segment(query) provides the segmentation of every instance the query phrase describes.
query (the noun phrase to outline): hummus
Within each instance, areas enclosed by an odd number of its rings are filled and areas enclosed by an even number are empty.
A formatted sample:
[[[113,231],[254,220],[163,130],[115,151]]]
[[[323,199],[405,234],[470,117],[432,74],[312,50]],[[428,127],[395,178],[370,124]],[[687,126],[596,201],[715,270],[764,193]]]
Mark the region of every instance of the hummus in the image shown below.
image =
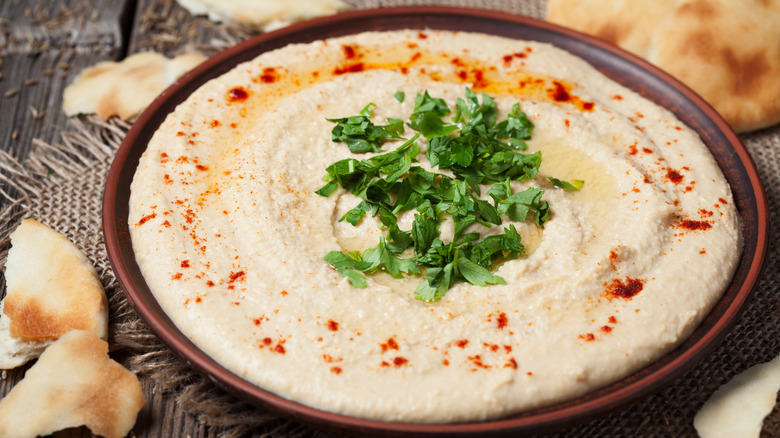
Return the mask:
[[[337,413],[391,421],[448,422],[494,418],[580,396],[646,366],[679,344],[700,322],[727,287],[740,254],[740,224],[728,184],[700,138],[670,113],[610,80],[583,61],[550,45],[470,33],[401,31],[357,35],[287,47],[264,54],[203,85],[165,119],[141,159],[131,189],[129,222],[136,258],[155,297],[181,331],[218,362],[249,381],[292,400]],[[529,222],[515,223],[528,253],[493,269],[508,284],[482,287],[457,282],[439,302],[427,303],[413,298],[421,277],[392,278],[382,273],[367,276],[368,288],[356,288],[322,259],[328,252],[372,248],[383,234],[378,219],[367,216],[356,226],[337,220],[359,200],[341,188],[327,197],[316,195],[328,164],[353,156],[344,143],[331,142],[332,119],[357,115],[369,102],[376,104],[372,119],[381,124],[389,117],[408,120],[418,91],[442,98],[452,106],[467,86],[493,96],[502,119],[517,101],[536,127],[528,151],[541,151],[543,160],[536,179],[511,183],[515,192],[532,186],[543,188],[552,213],[543,230]],[[555,188],[548,178],[586,181],[579,192]],[[402,215],[398,223],[407,230],[411,222]],[[393,97],[397,91],[406,93],[402,102]],[[388,143],[383,149],[392,150],[401,143]]]

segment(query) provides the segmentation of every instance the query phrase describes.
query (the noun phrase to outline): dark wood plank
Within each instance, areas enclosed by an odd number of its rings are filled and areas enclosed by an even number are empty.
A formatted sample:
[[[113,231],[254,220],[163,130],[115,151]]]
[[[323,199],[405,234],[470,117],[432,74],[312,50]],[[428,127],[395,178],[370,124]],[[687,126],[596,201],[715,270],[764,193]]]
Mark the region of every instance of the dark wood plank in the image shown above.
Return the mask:
[[[147,379],[142,378],[142,385],[147,401],[145,405],[139,413],[133,432],[136,437],[161,438],[179,436],[189,436],[194,437],[207,436],[206,427],[195,418],[182,412],[178,407],[175,399],[176,395],[155,390],[154,383]]]
[[[194,16],[173,0],[138,0],[137,10],[128,46],[128,53],[152,50],[171,56],[188,51],[196,50],[208,56],[212,55],[241,41],[255,34],[250,30],[233,25],[213,23],[204,16]]]
[[[71,47],[107,49],[122,47],[123,33],[122,21],[126,18],[125,12],[131,3],[125,0],[52,0],[48,1],[38,0],[6,0],[0,3],[0,14],[5,24],[8,50],[12,52],[25,53],[45,52],[64,44]]]
[[[118,55],[118,48],[112,52],[99,52],[77,53],[72,50],[52,50],[32,56],[25,53],[17,53],[1,58],[3,79],[0,83],[0,106],[4,115],[0,120],[0,142],[6,150],[21,158],[26,157],[35,138],[48,142],[57,141],[59,132],[66,126],[67,118],[61,110],[63,90],[83,68],[98,62],[113,59]]]
[[[0,108],[4,116],[0,119],[0,145],[21,159],[27,156],[33,137],[49,142],[56,140],[56,135],[66,124],[66,118],[61,111],[63,90],[83,68],[100,61],[117,59],[123,52],[123,20],[126,21],[128,1],[94,0],[81,0],[27,1],[11,0],[0,3],[0,14],[3,18],[0,45]]]

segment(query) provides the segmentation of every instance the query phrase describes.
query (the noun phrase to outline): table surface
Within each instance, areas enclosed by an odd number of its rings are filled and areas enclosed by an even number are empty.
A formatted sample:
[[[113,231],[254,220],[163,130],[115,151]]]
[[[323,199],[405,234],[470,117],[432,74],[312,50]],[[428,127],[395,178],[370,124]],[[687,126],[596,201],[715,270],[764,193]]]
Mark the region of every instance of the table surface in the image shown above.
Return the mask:
[[[212,23],[203,17],[194,17],[177,5],[174,0],[0,0],[0,124],[0,147],[22,162],[35,145],[34,139],[53,144],[69,125],[68,119],[61,110],[63,90],[83,68],[104,60],[119,60],[133,53],[152,50],[172,56],[195,48],[209,56],[223,47],[214,47],[215,36],[224,36],[225,28]],[[147,402],[140,412],[132,434],[139,437],[191,437],[218,436],[218,432],[202,424],[195,417],[178,410],[174,397],[155,392],[149,379],[141,379]],[[0,382],[0,397],[4,396],[23,376],[28,366],[6,372]],[[58,433],[54,436],[85,437],[92,436],[85,427]],[[4,288],[4,279],[0,273],[0,288]]]

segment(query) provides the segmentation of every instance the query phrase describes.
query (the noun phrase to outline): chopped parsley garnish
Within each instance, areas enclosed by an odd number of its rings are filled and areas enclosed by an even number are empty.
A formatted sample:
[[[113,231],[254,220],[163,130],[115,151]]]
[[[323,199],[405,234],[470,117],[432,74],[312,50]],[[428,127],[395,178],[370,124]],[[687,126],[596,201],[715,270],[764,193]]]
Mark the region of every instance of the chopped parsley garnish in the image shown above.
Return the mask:
[[[520,235],[512,224],[484,238],[479,232],[468,232],[470,225],[479,224],[488,228],[502,225],[502,215],[516,222],[532,220],[541,228],[549,218],[549,204],[542,200],[543,190],[535,187],[512,193],[510,182],[535,178],[541,162],[541,153],[522,154],[534,126],[516,103],[505,120],[499,121],[494,100],[486,94],[478,95],[467,87],[464,99],[458,98],[452,123],[442,119],[452,112],[443,99],[431,97],[427,91],[416,96],[414,109],[407,124],[416,134],[392,151],[383,152],[382,144],[398,140],[405,129],[402,120],[388,119],[388,125],[376,126],[370,119],[374,104],[367,105],[358,116],[328,120],[336,124],[332,132],[333,142],[346,142],[351,152],[373,152],[378,154],[363,160],[350,158],[338,161],[327,167],[324,186],[315,192],[326,197],[341,187],[360,198],[361,202],[339,219],[356,226],[367,213],[378,218],[386,232],[376,247],[348,253],[333,251],[325,256],[325,261],[347,278],[354,287],[367,287],[364,275],[382,270],[394,277],[423,273],[424,278],[415,291],[416,298],[428,302],[440,300],[456,281],[464,281],[480,286],[505,283],[504,279],[490,273],[497,261],[517,258],[525,252]],[[424,155],[433,168],[448,169],[448,174],[428,171],[419,165],[418,157],[421,152],[417,144],[420,134],[429,141]],[[397,215],[406,211],[415,211],[411,229],[407,231],[399,229]],[[452,241],[445,243],[440,234],[440,223],[451,219],[454,230]],[[583,186],[578,180],[568,182],[550,178],[555,186],[576,190]],[[492,202],[480,198],[483,185],[491,185],[487,192]],[[402,102],[404,93],[397,92],[395,98]]]
[[[401,139],[399,133],[404,133],[403,121],[396,119],[388,119],[388,125],[375,125],[370,119],[374,107],[374,103],[369,103],[360,113],[360,115],[346,118],[334,119],[327,120],[336,124],[332,131],[332,141],[337,142],[346,142],[351,152],[355,153],[370,152],[381,152],[380,145],[382,139]]]
[[[427,139],[446,136],[459,128],[455,125],[445,123],[441,118],[451,112],[446,103],[443,99],[430,97],[427,91],[422,94],[417,93],[414,109],[410,117],[409,126],[413,129],[419,132]]]

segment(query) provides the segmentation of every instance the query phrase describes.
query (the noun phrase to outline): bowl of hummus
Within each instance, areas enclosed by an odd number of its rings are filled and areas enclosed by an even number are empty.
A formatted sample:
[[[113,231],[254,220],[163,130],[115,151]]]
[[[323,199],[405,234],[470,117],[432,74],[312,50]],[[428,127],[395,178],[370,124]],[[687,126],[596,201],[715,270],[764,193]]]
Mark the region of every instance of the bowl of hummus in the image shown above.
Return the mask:
[[[401,8],[350,13],[299,24],[249,40],[212,58],[176,83],[139,117],[118,152],[105,191],[104,224],[109,257],[129,300],[160,338],[196,368],[241,397],[295,418],[347,431],[466,434],[540,432],[592,418],[662,387],[701,360],[731,328],[757,280],[766,247],[767,223],[764,192],[748,153],[720,117],[695,94],[661,71],[605,43],[546,23],[496,12],[437,8]]]

